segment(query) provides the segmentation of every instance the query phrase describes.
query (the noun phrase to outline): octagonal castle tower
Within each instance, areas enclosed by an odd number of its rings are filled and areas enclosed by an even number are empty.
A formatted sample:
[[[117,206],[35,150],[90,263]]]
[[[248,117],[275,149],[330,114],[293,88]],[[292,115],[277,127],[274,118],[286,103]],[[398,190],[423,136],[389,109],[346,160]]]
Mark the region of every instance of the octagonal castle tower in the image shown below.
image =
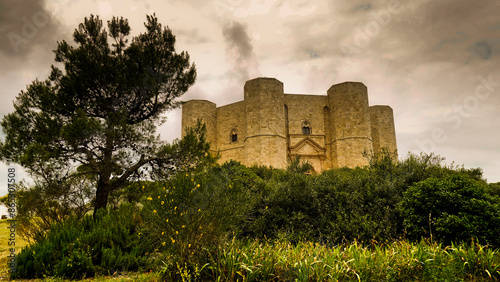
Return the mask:
[[[387,149],[397,160],[397,149],[393,113],[389,106],[369,106],[367,88],[362,82],[346,82],[334,85],[327,91],[327,95],[308,95],[284,94],[283,83],[274,78],[256,78],[246,82],[244,86],[244,97],[243,101],[219,107],[210,101],[200,100],[192,100],[182,103],[182,136],[185,136],[186,128],[195,126],[198,118],[207,125],[207,138],[211,145],[211,151],[220,153],[220,163],[233,159],[247,165],[267,165],[277,168],[286,168],[289,160],[300,156],[302,160],[309,162],[317,172],[331,168],[364,166],[368,164],[368,160],[363,153],[377,153]]]
[[[332,162],[338,167],[354,167],[368,164],[368,160],[363,156],[364,152],[369,153],[373,151],[373,141],[371,131],[371,127],[367,89],[364,84],[357,82],[346,82],[334,85],[327,91],[328,101],[331,111],[329,119],[332,137],[330,149]]]

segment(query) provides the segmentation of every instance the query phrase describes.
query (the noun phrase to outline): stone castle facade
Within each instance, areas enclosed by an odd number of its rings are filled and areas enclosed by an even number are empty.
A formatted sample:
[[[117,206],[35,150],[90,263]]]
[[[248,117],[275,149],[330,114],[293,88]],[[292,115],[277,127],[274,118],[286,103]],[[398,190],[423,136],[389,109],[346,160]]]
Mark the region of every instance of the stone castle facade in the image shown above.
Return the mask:
[[[390,106],[369,106],[366,86],[359,82],[345,82],[331,86],[326,95],[306,95],[284,94],[283,83],[274,78],[256,78],[245,83],[243,101],[218,107],[214,103],[204,100],[192,100],[182,103],[182,136],[185,135],[186,128],[195,126],[200,118],[207,126],[207,138],[211,145],[211,150],[220,152],[220,163],[226,162],[231,159],[239,161],[246,165],[266,165],[278,168],[286,168],[288,160],[300,156],[301,160],[309,162],[317,172],[332,168],[362,166],[368,164],[368,160],[362,153],[380,153],[384,147],[397,158],[397,151],[393,111]]]

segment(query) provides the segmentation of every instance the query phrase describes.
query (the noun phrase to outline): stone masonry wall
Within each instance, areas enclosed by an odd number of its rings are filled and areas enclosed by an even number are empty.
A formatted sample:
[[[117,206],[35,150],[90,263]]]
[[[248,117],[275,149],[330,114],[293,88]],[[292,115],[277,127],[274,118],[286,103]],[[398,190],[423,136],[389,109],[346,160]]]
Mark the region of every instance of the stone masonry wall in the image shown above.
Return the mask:
[[[305,95],[285,94],[285,103],[288,108],[289,118],[289,134],[302,134],[302,123],[306,121],[310,122],[312,131],[311,134],[316,135],[324,135],[325,133],[323,110],[327,103],[327,96],[323,95]]]
[[[245,105],[244,101],[239,102],[217,108],[217,141],[218,139],[217,147],[221,154],[221,158],[219,162],[223,163],[231,159],[238,160],[243,163],[245,163],[244,146],[246,135],[246,128]],[[231,138],[231,134],[234,130],[237,135],[237,139],[234,143]]]
[[[288,109],[288,145],[291,149],[290,152],[292,158],[300,155],[302,161],[307,161],[313,166],[315,171],[321,171],[328,167],[328,160],[326,150],[324,109],[328,101],[326,95],[305,95],[285,94],[285,103]],[[309,138],[314,142],[306,146],[300,148],[294,149],[305,138]],[[302,128],[305,122],[309,123],[311,131],[309,135],[303,135]],[[325,150],[317,150],[322,148]]]
[[[207,137],[211,144],[211,150],[221,154],[220,164],[234,158],[246,165],[266,165],[285,169],[289,158],[300,156],[302,160],[310,162],[317,172],[336,167],[354,167],[368,164],[368,160],[362,153],[379,153],[384,146],[391,152],[397,151],[393,112],[389,106],[369,106],[367,89],[364,84],[357,82],[346,82],[334,85],[327,91],[327,95],[304,95],[284,94],[282,82],[273,78],[256,78],[245,83],[243,101],[219,107],[211,102],[203,100],[192,100],[182,103],[182,136],[185,136],[185,128],[196,125],[196,121],[199,117],[207,126]],[[310,134],[303,134],[302,129],[305,122],[309,124],[311,130]],[[237,135],[236,142],[230,137],[234,131]]]

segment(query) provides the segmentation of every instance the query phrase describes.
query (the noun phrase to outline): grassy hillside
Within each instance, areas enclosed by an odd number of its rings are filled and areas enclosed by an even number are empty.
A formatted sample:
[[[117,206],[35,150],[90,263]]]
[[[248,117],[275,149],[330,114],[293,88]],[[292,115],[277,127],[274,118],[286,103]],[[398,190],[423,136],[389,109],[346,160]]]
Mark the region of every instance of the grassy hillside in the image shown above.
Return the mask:
[[[26,248],[18,256],[18,278],[62,277],[87,280],[90,276],[99,281],[132,279],[146,281],[162,279],[169,281],[457,281],[500,281],[500,238],[500,199],[482,178],[481,171],[445,166],[431,156],[411,156],[406,160],[396,163],[384,158],[365,168],[330,170],[317,175],[307,173],[307,167],[293,164],[286,170],[277,170],[265,167],[248,167],[232,162],[198,171],[177,174],[167,180],[132,184],[119,196],[131,201],[99,212],[95,217],[71,218],[52,227],[45,238]],[[5,246],[9,237],[6,222],[3,228]]]
[[[9,269],[7,265],[8,258],[7,258],[10,253],[10,249],[13,246],[9,246],[8,242],[10,235],[10,230],[9,228],[10,224],[9,220],[3,219],[5,220],[0,220],[0,279],[8,278],[8,271]],[[16,234],[15,241],[15,249],[17,254],[27,243],[27,242],[23,240],[20,236]]]

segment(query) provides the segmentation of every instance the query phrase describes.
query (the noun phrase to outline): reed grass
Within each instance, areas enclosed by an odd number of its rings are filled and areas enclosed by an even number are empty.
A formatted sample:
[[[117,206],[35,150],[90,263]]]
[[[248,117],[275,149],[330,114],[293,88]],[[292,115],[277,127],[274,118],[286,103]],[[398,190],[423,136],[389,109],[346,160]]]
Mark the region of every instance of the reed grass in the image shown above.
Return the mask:
[[[423,241],[413,243],[403,240],[385,244],[376,243],[365,245],[355,242],[348,245],[342,245],[334,247],[308,242],[301,242],[295,245],[282,241],[251,241],[245,242],[233,240],[219,248],[215,256],[211,257],[207,265],[204,261],[203,270],[199,277],[216,281],[432,281],[480,281],[487,280],[496,281],[500,280],[500,258],[499,251],[476,243],[452,245],[446,247],[440,244]]]

